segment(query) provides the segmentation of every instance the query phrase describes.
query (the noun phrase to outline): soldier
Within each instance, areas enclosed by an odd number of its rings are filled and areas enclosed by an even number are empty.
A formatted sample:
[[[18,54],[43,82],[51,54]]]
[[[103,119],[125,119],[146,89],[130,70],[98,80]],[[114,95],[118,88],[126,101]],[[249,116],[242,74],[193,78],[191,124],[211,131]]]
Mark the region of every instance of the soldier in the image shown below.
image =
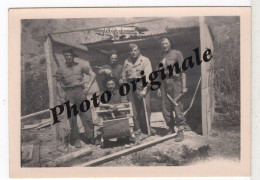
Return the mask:
[[[186,83],[186,76],[184,72],[179,72],[181,73],[174,73],[173,76],[169,77],[162,81],[162,84],[160,89],[158,89],[157,94],[162,100],[162,109],[163,115],[167,125],[168,125],[170,131],[173,133],[175,132],[174,127],[176,125],[178,129],[177,136],[175,140],[177,142],[181,142],[184,138],[184,128],[186,119],[185,118],[182,109],[182,105],[181,101],[178,101],[178,105],[173,105],[173,104],[167,96],[167,94],[172,97],[170,98],[175,98],[182,93],[183,94],[187,92]],[[183,56],[181,52],[173,49],[173,44],[172,40],[168,37],[162,37],[160,43],[161,41],[161,46],[163,50],[163,52],[161,56],[160,57],[160,63],[164,64],[162,65],[165,70],[167,66],[172,65],[177,62],[178,62],[179,66],[181,66],[183,61]],[[175,112],[175,118],[174,120],[173,113],[173,109]]]
[[[128,101],[126,96],[121,96],[119,93],[118,87],[119,83],[117,79],[113,77],[108,77],[102,81],[102,83],[106,90],[111,92],[112,96],[110,101],[108,103],[104,104],[100,103],[99,107],[100,107],[108,109],[112,112],[114,112],[115,116],[119,115],[123,115],[122,114],[121,112],[118,112],[118,107],[117,105],[121,103],[127,103]]]
[[[69,48],[64,50],[63,53],[66,63],[61,65],[58,69],[56,73],[57,87],[57,94],[60,99],[60,102],[63,103],[69,100],[70,104],[76,104],[79,108],[80,103],[84,100],[96,76],[92,70],[88,62],[84,63],[75,62],[74,59],[76,55],[73,50],[74,49]],[[86,137],[88,142],[95,143],[93,138],[94,134],[93,129],[93,124],[91,115],[91,111],[84,112],[79,111],[79,115],[85,130]],[[70,124],[70,138],[72,145],[73,143],[77,149],[82,147],[79,135],[79,132],[77,124],[77,118],[73,113],[69,120]],[[91,76],[89,82],[84,81],[84,74]]]
[[[151,113],[150,106],[150,92],[148,86],[144,87],[143,86],[142,82],[137,82],[136,85],[137,90],[133,92],[133,86],[132,86],[130,91],[128,94],[128,100],[132,103],[134,119],[134,129],[136,134],[147,133],[147,129],[146,118],[148,118],[150,124],[150,117]],[[130,56],[129,58],[125,60],[123,68],[122,79],[123,82],[132,83],[130,82],[136,81],[137,78],[141,78],[143,76],[141,72],[143,71],[145,76],[146,76],[146,80],[149,84],[149,75],[152,71],[152,68],[150,60],[148,58],[141,55],[139,47],[135,44],[130,44],[129,47],[130,52]],[[144,106],[146,106],[148,117],[145,116],[145,110]],[[155,132],[152,128],[151,130],[151,134],[154,134]],[[144,97],[145,101],[142,101]],[[146,101],[146,104],[142,103]]]
[[[122,75],[123,65],[119,64],[118,61],[118,56],[117,52],[114,52],[110,54],[109,59],[109,63],[105,65],[103,65],[101,69],[97,72],[100,74],[102,74],[106,77],[105,78],[109,77],[113,77],[117,79],[118,80],[120,80]]]

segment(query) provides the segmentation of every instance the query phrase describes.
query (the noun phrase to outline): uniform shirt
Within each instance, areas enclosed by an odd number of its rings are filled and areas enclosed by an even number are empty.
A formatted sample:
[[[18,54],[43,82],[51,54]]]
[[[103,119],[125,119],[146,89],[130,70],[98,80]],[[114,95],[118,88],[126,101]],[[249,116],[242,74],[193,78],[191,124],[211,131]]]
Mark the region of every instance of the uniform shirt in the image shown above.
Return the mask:
[[[66,63],[62,66],[60,66],[56,72],[56,74],[55,76],[57,81],[60,81],[63,88],[70,88],[72,87],[83,86],[85,82],[86,83],[84,80],[84,74],[90,75],[89,74],[89,72],[92,71],[90,66],[89,63],[85,63],[73,62],[75,63],[71,66],[67,66]]]
[[[111,100],[106,104],[116,104],[125,103],[129,102],[127,100],[127,96],[122,96],[119,94],[119,90],[117,89],[115,89],[112,93],[111,91],[112,95]],[[111,113],[107,112],[103,114],[104,118],[103,116],[104,119],[109,119],[122,117],[126,117],[126,113],[125,112],[121,112],[115,111],[113,113],[115,117],[112,116]],[[106,97],[105,97],[106,99],[108,98]],[[100,102],[101,104],[103,103],[101,102]]]
[[[167,69],[167,66],[172,65],[174,65],[177,61],[181,70],[182,64],[184,59],[182,53],[180,51],[176,50],[171,50],[168,52],[163,54],[161,59],[161,63],[165,64],[164,65],[164,68]],[[180,76],[180,73],[177,75],[174,67],[173,74],[174,74],[178,76]]]
[[[129,102],[127,100],[127,96],[122,96],[119,94],[119,90],[117,89],[115,90],[112,92],[111,91],[112,95],[111,100],[107,103],[109,104],[113,104],[124,103]]]
[[[140,78],[142,77],[140,73],[142,72],[140,71],[144,71],[144,75],[146,75],[146,79],[148,83],[150,82],[149,77],[150,73],[152,73],[152,68],[150,60],[148,58],[141,55],[140,55],[138,59],[137,59],[135,63],[134,64],[130,58],[126,59],[123,67],[122,78],[123,79],[125,80],[135,78]]]

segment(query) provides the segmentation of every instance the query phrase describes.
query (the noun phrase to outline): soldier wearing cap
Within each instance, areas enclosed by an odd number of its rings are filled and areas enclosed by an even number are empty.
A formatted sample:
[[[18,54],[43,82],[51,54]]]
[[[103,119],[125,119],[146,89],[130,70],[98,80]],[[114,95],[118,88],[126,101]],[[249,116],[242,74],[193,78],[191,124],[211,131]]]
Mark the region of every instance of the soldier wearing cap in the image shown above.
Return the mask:
[[[187,92],[186,83],[186,77],[185,73],[181,71],[179,74],[175,73],[170,77],[162,81],[161,88],[157,90],[157,95],[161,97],[162,99],[162,110],[165,121],[169,128],[169,132],[175,133],[174,126],[177,126],[178,130],[176,140],[174,141],[178,142],[182,141],[184,138],[184,128],[186,123],[185,122],[186,120],[183,113],[181,100],[179,101],[178,102],[178,106],[172,104],[170,100],[167,96],[167,95],[172,96],[170,97],[174,99],[182,93],[183,94]],[[168,69],[166,67],[170,65],[174,65],[176,62],[181,66],[183,62],[183,56],[181,52],[177,50],[173,49],[173,42],[169,37],[165,36],[166,37],[162,37],[160,41],[163,51],[159,59],[160,63],[162,63],[164,69]],[[175,118],[173,115],[173,109],[175,112]]]
[[[143,133],[147,133],[147,129],[146,118],[148,118],[150,124],[150,117],[151,113],[150,106],[150,92],[148,86],[144,87],[143,86],[141,82],[137,82],[136,84],[137,90],[133,92],[132,88],[128,94],[128,100],[132,103],[134,119],[134,129],[137,135],[138,134]],[[143,71],[145,76],[146,76],[146,80],[149,84],[149,75],[152,71],[152,68],[150,60],[146,57],[141,54],[138,45],[134,44],[130,44],[129,47],[129,51],[130,55],[128,59],[125,60],[123,68],[122,77],[122,81],[130,83],[143,76],[141,72]],[[146,106],[148,117],[145,116],[145,110],[144,106]],[[146,98],[145,99],[146,104],[142,103],[144,102],[142,98]],[[153,129],[151,129],[151,133],[155,133]]]
[[[94,81],[96,76],[92,69],[87,61],[83,63],[81,62],[75,62],[74,60],[77,56],[71,48],[67,48],[69,49],[64,49],[63,54],[66,61],[65,64],[61,64],[56,73],[57,87],[57,94],[60,99],[60,103],[63,103],[69,100],[71,105],[76,104],[78,108],[79,105],[85,98],[91,86]],[[93,124],[91,115],[91,111],[83,112],[79,111],[79,115],[85,130],[86,137],[89,142],[93,143],[94,139],[93,138],[94,134],[93,129]],[[79,135],[79,132],[77,124],[77,117],[72,114],[71,118],[69,119],[70,125],[70,137],[71,143],[75,145],[76,148],[80,148],[82,147]],[[89,75],[90,77],[89,81],[85,83],[84,74]]]

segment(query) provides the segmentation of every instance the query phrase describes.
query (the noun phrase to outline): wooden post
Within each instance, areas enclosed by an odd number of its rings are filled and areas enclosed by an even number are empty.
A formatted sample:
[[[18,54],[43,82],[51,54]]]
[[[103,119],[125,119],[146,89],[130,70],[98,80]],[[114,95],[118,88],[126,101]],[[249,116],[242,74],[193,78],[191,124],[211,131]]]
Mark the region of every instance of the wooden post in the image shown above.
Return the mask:
[[[212,120],[213,120],[214,108],[214,99],[213,78],[211,69],[213,66],[213,60],[212,58],[209,62],[205,62],[203,61],[201,65],[201,96],[202,116],[202,133],[203,135],[207,135],[210,133]],[[206,49],[211,49],[211,53],[213,53],[213,45],[210,33],[209,32],[208,27],[205,23],[205,17],[200,17],[199,22],[200,20],[200,38],[201,56],[202,56]]]
[[[55,103],[55,101],[54,103],[56,93],[56,89],[54,85],[53,72],[53,66],[52,44],[50,38],[48,37],[46,42],[44,43],[45,51],[46,60],[47,66],[47,77],[49,92],[49,107],[54,107]],[[56,130],[53,126],[52,128],[52,133],[54,138],[56,138],[57,134],[56,135]],[[53,120],[52,118],[54,117],[51,117],[52,121]]]

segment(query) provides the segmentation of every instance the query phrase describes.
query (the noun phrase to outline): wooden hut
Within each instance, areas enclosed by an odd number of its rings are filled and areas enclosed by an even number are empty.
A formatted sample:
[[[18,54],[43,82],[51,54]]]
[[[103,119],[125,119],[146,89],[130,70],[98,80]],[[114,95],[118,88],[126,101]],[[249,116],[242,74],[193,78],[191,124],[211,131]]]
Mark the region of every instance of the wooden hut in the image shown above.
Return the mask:
[[[64,47],[73,47],[78,56],[76,60],[79,61],[88,61],[90,64],[94,72],[97,72],[97,67],[107,63],[108,55],[111,50],[118,50],[120,57],[120,63],[123,63],[128,56],[128,47],[129,43],[135,43],[139,45],[142,54],[150,59],[154,70],[158,64],[158,56],[160,55],[161,51],[160,45],[158,40],[163,35],[171,36],[175,44],[175,48],[179,50],[183,53],[184,58],[192,55],[194,58],[194,49],[199,47],[200,53],[202,53],[208,48],[213,49],[212,40],[207,26],[204,21],[204,18],[200,18],[199,26],[185,28],[174,30],[168,30],[168,32],[163,34],[158,34],[145,35],[138,37],[132,37],[125,39],[113,40],[109,39],[105,40],[99,40],[95,42],[86,43],[74,42],[67,40],[65,34],[63,39],[55,34],[50,34],[45,45],[45,50],[47,62],[47,66],[48,83],[50,96],[50,109],[58,104],[56,96],[55,78],[53,76],[60,64],[65,63],[65,59],[63,58],[62,51]],[[187,84],[188,92],[184,99],[184,109],[188,109],[194,96],[194,102],[191,108],[187,114],[188,123],[192,129],[204,135],[208,135],[210,131],[214,112],[214,100],[212,82],[212,75],[209,70],[212,66],[212,60],[206,63],[203,63],[199,66],[195,65],[192,69],[187,70]],[[160,111],[161,103],[159,98],[152,91],[151,101],[152,111]],[[97,81],[92,85],[91,92],[99,91],[101,77],[97,76]],[[199,89],[196,95],[194,95],[196,88],[199,83]]]

